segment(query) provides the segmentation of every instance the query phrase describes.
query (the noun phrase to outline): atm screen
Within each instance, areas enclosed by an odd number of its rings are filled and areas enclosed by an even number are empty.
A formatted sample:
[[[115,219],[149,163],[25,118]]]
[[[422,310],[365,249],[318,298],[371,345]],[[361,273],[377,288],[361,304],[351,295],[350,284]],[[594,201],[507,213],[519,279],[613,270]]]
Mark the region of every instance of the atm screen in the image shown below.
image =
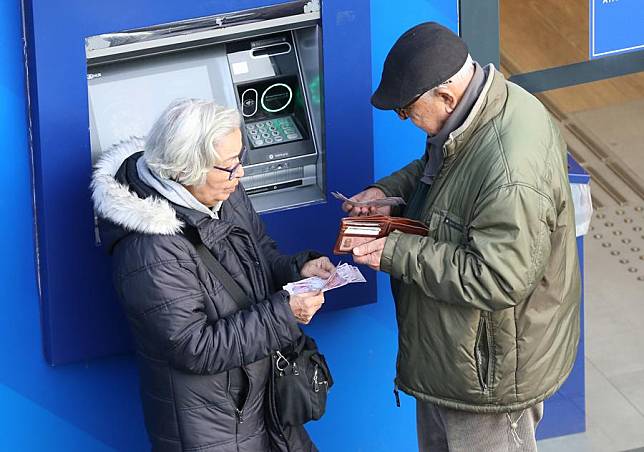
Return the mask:
[[[142,73],[131,72],[122,74],[121,77],[103,80],[97,79],[89,86],[96,135],[103,148],[116,144],[121,140],[133,136],[145,136],[160,113],[175,99],[181,97],[189,97],[205,99],[214,98],[208,71],[206,65],[175,70],[168,70],[164,72]]]
[[[113,63],[88,67],[88,90],[90,106],[90,132],[93,162],[105,150],[116,144],[133,136],[145,137],[154,122],[165,108],[173,101],[178,98],[212,99],[220,104],[235,107],[236,102],[224,49],[221,45],[207,48],[193,49],[185,52],[156,55],[142,59],[126,60]]]

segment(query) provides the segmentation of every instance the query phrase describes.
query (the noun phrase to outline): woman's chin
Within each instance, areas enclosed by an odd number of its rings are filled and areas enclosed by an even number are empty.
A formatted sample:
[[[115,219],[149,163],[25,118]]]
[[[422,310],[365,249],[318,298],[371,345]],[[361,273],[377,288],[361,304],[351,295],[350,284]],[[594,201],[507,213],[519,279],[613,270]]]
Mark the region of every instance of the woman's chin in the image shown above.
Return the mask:
[[[233,192],[225,192],[227,193],[222,193],[220,194],[211,201],[211,203],[210,207],[214,207],[217,203],[225,201],[229,198],[232,193]]]
[[[237,187],[233,188],[235,189],[222,191],[211,197],[208,201],[208,203],[203,203],[209,207],[213,207],[219,203],[225,201],[229,198],[232,193],[234,193]]]

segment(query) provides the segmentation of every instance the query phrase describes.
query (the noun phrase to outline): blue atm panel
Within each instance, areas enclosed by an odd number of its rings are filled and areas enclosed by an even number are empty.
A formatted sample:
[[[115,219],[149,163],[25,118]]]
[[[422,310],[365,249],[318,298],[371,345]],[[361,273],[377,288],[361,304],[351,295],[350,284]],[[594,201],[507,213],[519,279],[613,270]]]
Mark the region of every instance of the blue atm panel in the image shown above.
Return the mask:
[[[373,180],[373,156],[371,104],[370,15],[368,0],[292,2],[261,0],[171,2],[162,4],[148,0],[116,0],[107,3],[61,0],[24,0],[29,91],[42,326],[45,355],[49,363],[58,364],[125,352],[131,348],[127,327],[111,283],[109,260],[98,244],[89,189],[92,165],[100,153],[120,140],[145,133],[158,113],[175,97],[206,97],[227,105],[237,105],[244,117],[244,139],[249,150],[244,181],[271,234],[286,253],[313,248],[330,255],[342,215],[339,202],[327,194],[335,190],[348,194],[358,192]],[[368,282],[328,293],[325,309],[340,309],[376,301],[376,274],[363,267]]]

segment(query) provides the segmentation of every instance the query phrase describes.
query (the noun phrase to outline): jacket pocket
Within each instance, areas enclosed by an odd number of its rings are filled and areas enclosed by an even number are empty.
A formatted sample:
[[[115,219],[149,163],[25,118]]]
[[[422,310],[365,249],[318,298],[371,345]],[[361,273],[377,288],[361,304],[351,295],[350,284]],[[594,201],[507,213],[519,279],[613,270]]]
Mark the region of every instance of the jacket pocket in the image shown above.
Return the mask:
[[[246,369],[242,365],[242,367],[232,369],[227,372],[227,387],[228,397],[233,406],[238,423],[244,423],[244,411],[250,397],[250,393],[252,388],[251,381]]]
[[[467,239],[467,228],[461,218],[445,210],[438,210],[433,212],[432,212],[427,222],[429,225],[430,233],[432,233],[435,240],[456,243],[464,243]]]
[[[482,311],[480,317],[475,344],[474,354],[476,363],[476,367],[479,384],[483,392],[487,392],[491,386],[493,375],[493,344],[491,332],[490,321],[488,312]]]

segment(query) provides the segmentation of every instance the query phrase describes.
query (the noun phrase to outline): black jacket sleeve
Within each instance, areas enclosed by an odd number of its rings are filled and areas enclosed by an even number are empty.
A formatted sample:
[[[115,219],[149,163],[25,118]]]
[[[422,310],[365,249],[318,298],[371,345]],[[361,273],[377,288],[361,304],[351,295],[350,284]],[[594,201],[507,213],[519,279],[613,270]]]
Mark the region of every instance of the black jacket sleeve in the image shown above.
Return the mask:
[[[266,232],[264,223],[253,207],[247,195],[242,191],[242,198],[244,202],[244,207],[250,212],[253,231],[252,232],[260,246],[262,251],[270,266],[274,285],[279,288],[290,282],[296,281],[302,279],[300,272],[303,265],[308,261],[323,256],[318,252],[309,250],[291,255],[285,255],[280,253],[278,249],[277,244]]]
[[[208,296],[197,277],[195,263],[177,260],[159,263],[124,277],[118,286],[124,303],[138,333],[175,367],[195,374],[214,374],[254,362],[267,356],[274,351],[297,339],[301,333],[288,304],[288,294],[284,291],[277,292],[269,299],[261,301],[248,308],[211,323],[204,312]],[[214,296],[228,296],[220,292]]]

